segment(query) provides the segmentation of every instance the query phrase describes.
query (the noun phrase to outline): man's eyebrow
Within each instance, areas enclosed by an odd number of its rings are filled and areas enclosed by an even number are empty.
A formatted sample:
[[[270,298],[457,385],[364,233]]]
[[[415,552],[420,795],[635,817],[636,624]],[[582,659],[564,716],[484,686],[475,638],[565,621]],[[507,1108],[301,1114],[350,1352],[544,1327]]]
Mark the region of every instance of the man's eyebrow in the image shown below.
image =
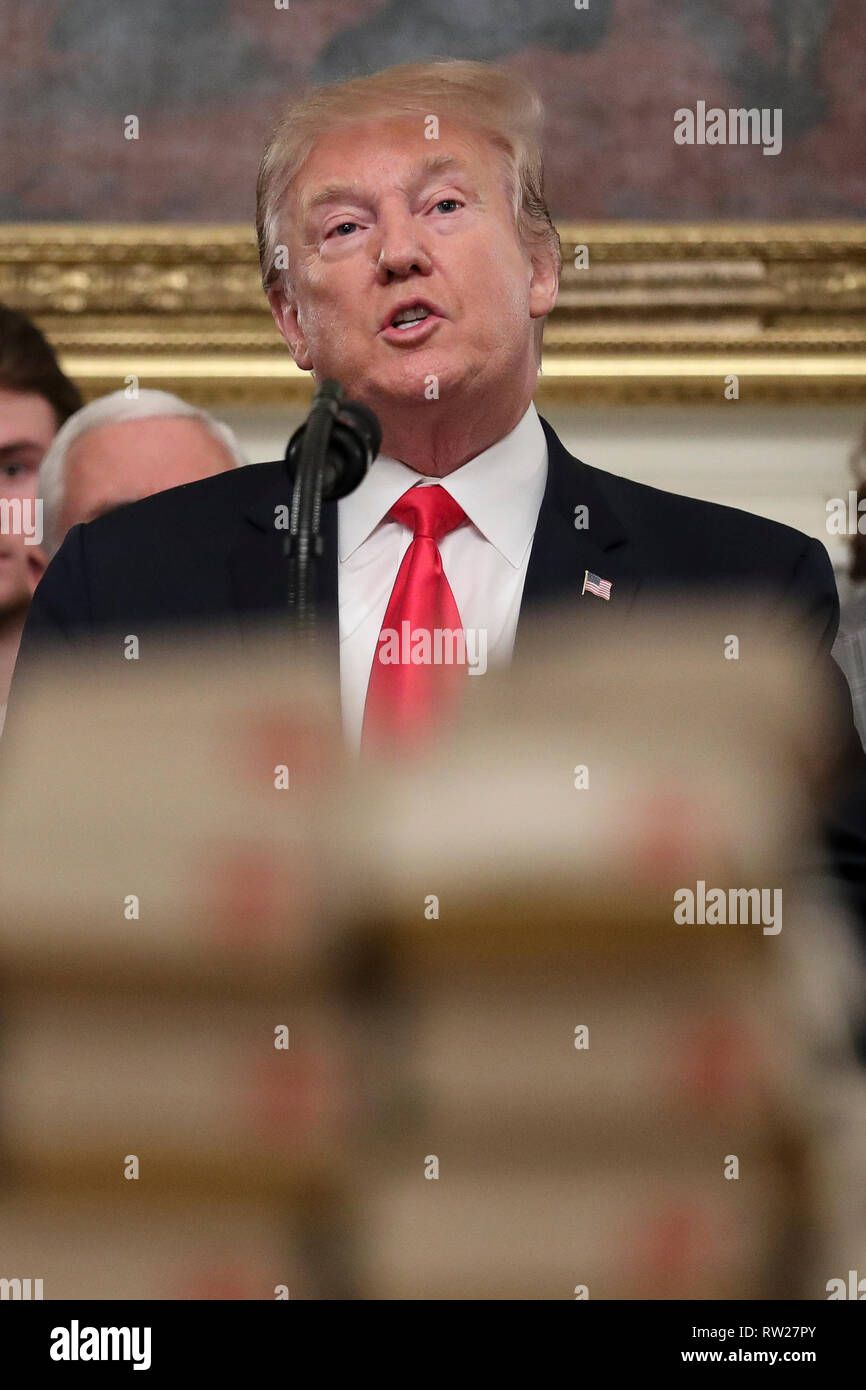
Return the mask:
[[[308,213],[326,203],[343,201],[357,203],[363,202],[365,195],[359,184],[331,184],[323,187],[310,197],[303,200],[303,213]]]
[[[39,450],[42,446],[34,440],[23,438],[22,439],[10,441],[0,445],[0,458],[13,455],[28,450]]]
[[[306,215],[326,203],[343,201],[361,203],[369,197],[369,193],[357,183],[337,183],[327,185],[318,190],[307,199],[303,199],[303,211]],[[461,170],[466,168],[465,162],[454,155],[443,154],[427,155],[417,168],[410,182],[410,186],[419,186],[432,175],[453,170]]]

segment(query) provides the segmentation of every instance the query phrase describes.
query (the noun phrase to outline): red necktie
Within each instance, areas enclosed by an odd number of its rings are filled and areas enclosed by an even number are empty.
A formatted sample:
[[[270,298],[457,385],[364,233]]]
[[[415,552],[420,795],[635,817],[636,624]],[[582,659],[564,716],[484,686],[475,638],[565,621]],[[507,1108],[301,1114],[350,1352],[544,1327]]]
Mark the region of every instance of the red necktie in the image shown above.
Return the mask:
[[[452,708],[462,680],[466,678],[465,654],[461,664],[448,660],[448,653],[459,653],[462,640],[462,621],[443,568],[437,542],[468,520],[464,512],[443,487],[416,485],[402,496],[387,515],[413,530],[413,539],[404,556],[388,604],[373,661],[367,693],[362,742],[365,751],[399,750],[423,743]],[[461,634],[452,647],[448,632]]]

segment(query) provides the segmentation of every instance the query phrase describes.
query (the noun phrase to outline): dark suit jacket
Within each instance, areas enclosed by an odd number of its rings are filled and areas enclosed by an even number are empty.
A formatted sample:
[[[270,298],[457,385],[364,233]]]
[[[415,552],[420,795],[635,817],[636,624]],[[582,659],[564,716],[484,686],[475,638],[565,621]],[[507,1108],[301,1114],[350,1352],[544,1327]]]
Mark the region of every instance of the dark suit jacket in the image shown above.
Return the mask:
[[[734,509],[667,493],[593,468],[572,457],[544,421],[550,464],[522,600],[516,650],[540,604],[571,600],[577,627],[609,608],[602,600],[578,601],[586,569],[612,582],[610,612],[627,613],[638,599],[685,591],[763,594],[794,606],[814,635],[816,659],[826,665],[836,685],[843,729],[837,804],[826,829],[832,860],[862,922],[866,925],[866,758],[854,727],[847,685],[830,655],[839,619],[839,604],[831,565],[824,546],[792,528]],[[9,727],[22,715],[17,705],[31,658],[49,640],[76,647],[106,635],[121,642],[126,633],[177,623],[235,625],[241,637],[262,618],[284,610],[286,589],[285,532],[274,528],[275,508],[289,500],[290,488],[282,461],[249,466],[164,492],[72,529],[38,587],[27,620],[9,706]],[[337,672],[337,511],[334,506],[323,510],[323,547],[318,584],[320,613],[330,633],[324,644]],[[575,509],[589,507],[589,529],[575,529]]]

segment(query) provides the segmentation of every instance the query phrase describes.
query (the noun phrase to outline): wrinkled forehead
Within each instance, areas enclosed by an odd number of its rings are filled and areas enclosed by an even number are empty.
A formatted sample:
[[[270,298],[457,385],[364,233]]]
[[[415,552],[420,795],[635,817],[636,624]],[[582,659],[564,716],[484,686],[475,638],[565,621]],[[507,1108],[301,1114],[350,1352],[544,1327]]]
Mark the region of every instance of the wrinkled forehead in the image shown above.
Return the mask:
[[[294,215],[304,218],[324,204],[348,196],[368,198],[393,187],[409,195],[437,177],[470,179],[475,186],[507,188],[504,153],[487,133],[469,125],[420,114],[387,118],[376,118],[335,126],[318,138],[292,180],[288,190]]]

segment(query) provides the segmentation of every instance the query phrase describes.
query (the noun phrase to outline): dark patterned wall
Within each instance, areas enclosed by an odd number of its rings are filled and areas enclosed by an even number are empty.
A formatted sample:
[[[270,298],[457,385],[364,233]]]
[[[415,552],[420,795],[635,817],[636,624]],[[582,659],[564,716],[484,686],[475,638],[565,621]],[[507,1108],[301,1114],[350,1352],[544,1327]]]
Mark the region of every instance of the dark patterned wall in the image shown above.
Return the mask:
[[[866,101],[862,0],[589,0],[585,11],[568,0],[289,0],[288,10],[263,0],[0,0],[0,221],[241,221],[252,218],[255,169],[269,126],[283,96],[308,79],[325,80],[429,54],[492,58],[512,64],[537,82],[548,104],[548,191],[555,216],[578,219],[846,219],[866,214]],[[701,101],[720,107],[782,107],[783,151],[769,158],[756,146],[678,146],[673,139],[674,111]],[[140,118],[140,140],[123,139],[123,120],[130,113]]]

